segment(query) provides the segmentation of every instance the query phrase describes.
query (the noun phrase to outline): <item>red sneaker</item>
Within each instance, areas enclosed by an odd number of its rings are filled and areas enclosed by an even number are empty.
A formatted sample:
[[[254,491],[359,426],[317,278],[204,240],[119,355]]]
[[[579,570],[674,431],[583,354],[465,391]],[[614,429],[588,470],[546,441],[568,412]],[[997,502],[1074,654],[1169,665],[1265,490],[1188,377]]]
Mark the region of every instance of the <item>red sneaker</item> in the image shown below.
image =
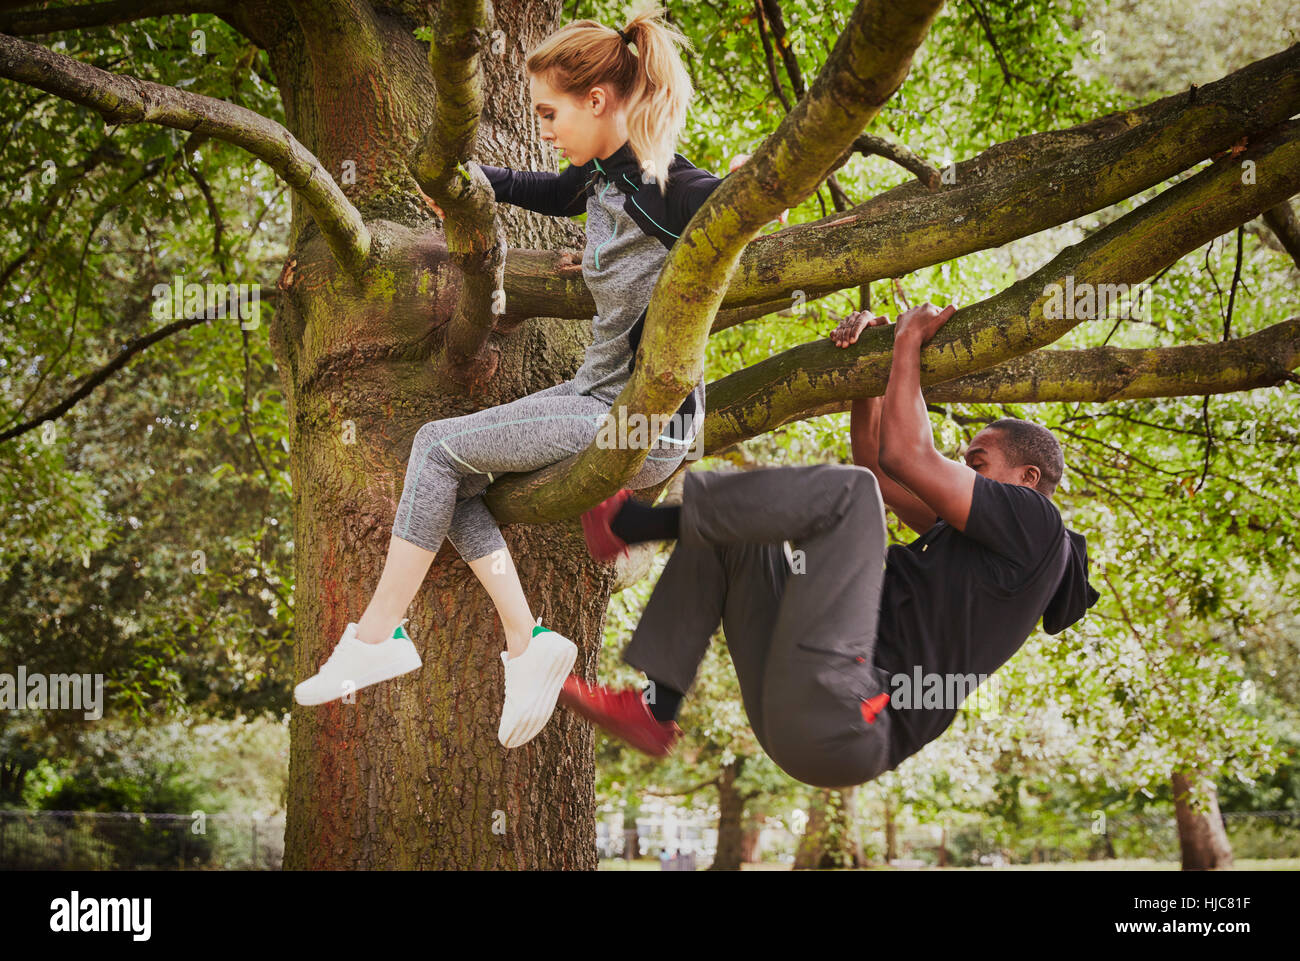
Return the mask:
[[[624,488],[620,490],[597,506],[582,514],[581,518],[586,544],[592,557],[601,561],[613,560],[621,550],[625,556],[630,556],[626,543],[613,532],[610,526],[610,521],[619,511],[624,503],[632,494],[632,490]]]
[[[566,679],[557,701],[636,749],[656,757],[665,757],[669,755],[682,732],[676,722],[661,722],[654,717],[639,691],[631,690],[612,691],[600,685],[589,685],[574,674]]]

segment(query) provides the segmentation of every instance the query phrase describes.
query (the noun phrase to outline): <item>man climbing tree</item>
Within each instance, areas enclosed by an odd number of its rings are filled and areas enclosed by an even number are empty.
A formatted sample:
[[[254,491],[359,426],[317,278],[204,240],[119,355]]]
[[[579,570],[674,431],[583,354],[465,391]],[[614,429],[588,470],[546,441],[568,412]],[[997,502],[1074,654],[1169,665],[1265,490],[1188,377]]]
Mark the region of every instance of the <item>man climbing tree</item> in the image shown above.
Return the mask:
[[[611,691],[569,678],[562,703],[643,751],[664,756],[681,733],[673,720],[721,619],[751,726],[764,749],[791,777],[819,787],[845,787],[866,782],[893,768],[945,731],[963,701],[1025,642],[1040,617],[1052,635],[1075,623],[1100,595],[1088,583],[1085,537],[1066,528],[1051,498],[1065,468],[1059,444],[1049,430],[1027,421],[1004,417],[976,435],[959,464],[936,451],[919,383],[919,349],[957,312],[924,304],[898,316],[890,381],[882,402],[854,410],[854,466],[826,464],[728,473],[688,473],[681,507],[646,508],[627,500],[627,489],[583,516],[589,548],[598,559],[611,560],[631,542],[679,539],[623,657],[651,679],[646,691]],[[886,552],[885,504],[923,536]],[[852,313],[831,337],[840,348],[855,343],[861,330],[886,321]]]

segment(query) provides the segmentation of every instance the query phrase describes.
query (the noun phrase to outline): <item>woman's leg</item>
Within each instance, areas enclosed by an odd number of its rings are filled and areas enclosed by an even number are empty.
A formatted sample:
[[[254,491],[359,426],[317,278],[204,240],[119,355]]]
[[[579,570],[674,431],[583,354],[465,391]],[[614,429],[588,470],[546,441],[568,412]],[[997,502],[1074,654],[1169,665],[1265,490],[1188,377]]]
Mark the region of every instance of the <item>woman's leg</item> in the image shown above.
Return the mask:
[[[358,626],[358,637],[366,643],[377,643],[387,639],[401,621],[419,589],[436,554],[392,535],[387,559],[379,584]],[[493,553],[468,562],[470,568],[488,592],[501,618],[510,658],[519,657],[527,648],[535,622],[507,547],[503,547]]]
[[[358,625],[358,638],[367,643],[378,643],[388,639],[404,617],[436,554],[392,535],[380,582]]]
[[[510,552],[497,523],[485,503],[482,493],[490,483],[491,475],[485,473],[470,476],[463,482],[447,535],[448,539],[466,562],[490,596],[501,620],[506,637],[508,655],[512,659],[521,656],[528,648],[533,628],[537,624],[527,600]],[[528,397],[557,396],[576,396],[571,382],[565,382]]]
[[[489,594],[498,612],[506,635],[507,647],[511,659],[521,656],[527,649],[535,622],[525,596],[508,548],[503,547],[496,552],[469,562],[470,567]]]
[[[501,619],[510,657],[515,659],[526,650],[535,621],[525,596],[509,551],[482,499],[480,493],[457,502],[448,537],[487,591]],[[419,589],[436,554],[395,536],[390,539],[389,555],[378,587],[359,625],[359,638],[365,642],[376,643],[390,636]],[[482,536],[488,530],[496,538]]]
[[[590,396],[573,394],[568,381],[504,405],[424,425],[417,434],[381,580],[358,628],[361,640],[373,643],[387,638],[413,600],[444,537],[448,535],[488,591],[501,616],[512,658],[526,650],[534,622],[513,564],[494,520],[479,496],[457,499],[469,478],[492,480],[494,473],[536,470],[586,448],[609,406]]]

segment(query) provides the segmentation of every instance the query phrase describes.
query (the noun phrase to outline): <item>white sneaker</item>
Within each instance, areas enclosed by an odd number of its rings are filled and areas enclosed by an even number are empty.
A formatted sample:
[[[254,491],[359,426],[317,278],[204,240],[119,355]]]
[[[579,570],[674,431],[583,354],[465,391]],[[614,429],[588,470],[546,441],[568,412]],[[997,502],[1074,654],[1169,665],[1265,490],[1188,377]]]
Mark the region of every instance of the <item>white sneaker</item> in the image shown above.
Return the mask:
[[[529,646],[523,655],[511,660],[507,651],[501,653],[505,669],[505,699],[498,735],[500,741],[507,749],[521,746],[538,734],[549,720],[555,709],[559,693],[576,660],[577,647],[571,640],[539,625],[535,628]]]
[[[403,620],[395,629],[391,637],[379,643],[371,644],[360,641],[357,635],[358,625],[349,622],[342,637],[318,673],[297,685],[294,692],[295,700],[301,705],[317,705],[341,698],[350,692],[418,669],[422,664],[419,654],[403,627],[409,618]]]

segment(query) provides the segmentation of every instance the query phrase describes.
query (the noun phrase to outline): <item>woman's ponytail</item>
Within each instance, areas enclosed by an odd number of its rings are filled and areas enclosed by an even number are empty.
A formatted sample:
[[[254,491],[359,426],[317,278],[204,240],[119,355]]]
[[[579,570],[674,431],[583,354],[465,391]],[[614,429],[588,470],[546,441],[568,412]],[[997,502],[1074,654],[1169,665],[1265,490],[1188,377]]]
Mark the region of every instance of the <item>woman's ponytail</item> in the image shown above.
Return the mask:
[[[690,40],[674,28],[657,18],[662,9],[637,13],[621,31],[631,39],[628,45],[636,47],[637,65],[634,84],[627,94],[627,113],[630,144],[642,167],[644,182],[658,181],[661,192],[666,190],[669,170],[677,141],[685,126],[687,110],[694,93],[692,82],[679,53],[679,45],[687,51],[691,49]]]

